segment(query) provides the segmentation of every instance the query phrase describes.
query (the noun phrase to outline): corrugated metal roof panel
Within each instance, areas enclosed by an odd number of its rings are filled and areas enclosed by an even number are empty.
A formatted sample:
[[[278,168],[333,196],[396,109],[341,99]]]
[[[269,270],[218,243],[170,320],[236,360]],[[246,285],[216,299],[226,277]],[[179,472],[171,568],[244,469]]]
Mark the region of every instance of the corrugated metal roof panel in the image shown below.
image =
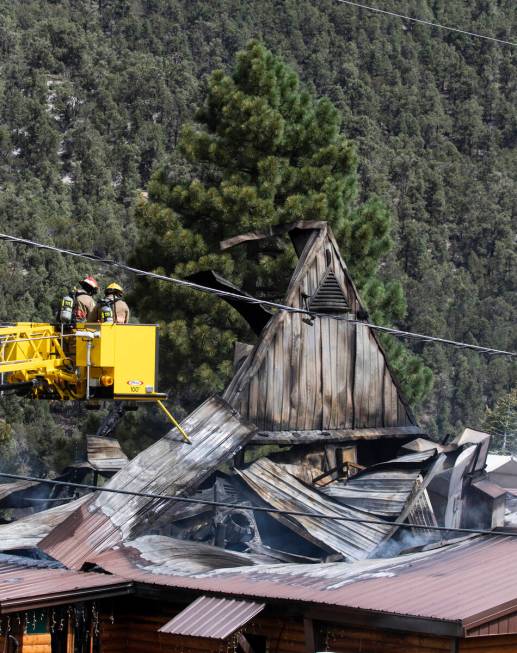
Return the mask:
[[[75,511],[87,500],[89,495],[84,496],[72,501],[48,510],[38,512],[15,521],[11,523],[0,525],[0,551],[6,551],[17,549],[35,548],[50,532],[66,519],[71,513]]]
[[[488,536],[478,538],[420,553],[405,555],[391,559],[309,565],[290,564],[266,565],[236,569],[226,569],[185,577],[167,575],[166,567],[161,567],[159,573],[148,572],[149,564],[140,556],[135,557],[135,552],[124,549],[106,552],[95,560],[103,568],[124,577],[153,584],[256,599],[281,599],[358,610],[373,611],[460,623],[466,627],[479,625],[480,614],[483,622],[487,622],[499,613],[501,606],[517,605],[517,538]]]
[[[143,558],[147,560],[158,573],[163,566],[170,573],[174,573],[182,576],[205,572],[223,568],[246,567],[261,563],[272,564],[276,560],[271,556],[238,552],[199,542],[177,539],[170,537],[158,535],[146,535],[127,542],[125,546],[134,550]]]
[[[259,614],[265,607],[264,603],[230,599],[201,596],[184,610],[158,630],[159,632],[178,635],[224,640]]]
[[[215,469],[241,448],[253,435],[255,427],[241,418],[225,401],[217,397],[211,397],[181,423],[191,440],[190,445],[183,442],[177,430],[173,429],[164,437],[136,456],[107,483],[105,487],[165,495],[179,495],[186,491],[191,492]],[[151,521],[165,514],[171,505],[171,501],[166,500],[101,492],[94,494],[91,499],[57,528],[40,545],[50,555],[72,567],[79,568],[88,557],[144,532]]]
[[[428,451],[433,449],[438,452],[442,452],[444,449],[443,445],[440,444],[423,437],[420,437],[402,445],[401,449],[409,451],[420,452]]]
[[[99,573],[87,573],[74,571],[41,564],[36,565],[28,564],[22,560],[15,560],[13,556],[7,559],[3,556],[0,560],[0,609],[2,613],[36,608],[45,605],[52,605],[65,600],[73,602],[101,596],[113,596],[129,593],[132,584],[126,579]]]
[[[341,503],[380,516],[392,518],[398,516],[405,506],[414,489],[420,474],[420,470],[403,469],[397,470],[373,471],[351,478],[347,481],[337,481],[319,489],[328,496]]]
[[[265,457],[254,462],[249,468],[236,471],[253,490],[267,503],[277,509],[344,516],[353,519],[369,519],[369,514],[339,504],[329,499],[323,494],[315,489],[308,487],[286,471],[282,465],[274,463]],[[366,558],[389,534],[393,528],[391,524],[368,524],[349,521],[326,520],[309,516],[281,515],[272,513],[272,516],[294,531],[310,540],[324,549],[340,553],[350,560]]]

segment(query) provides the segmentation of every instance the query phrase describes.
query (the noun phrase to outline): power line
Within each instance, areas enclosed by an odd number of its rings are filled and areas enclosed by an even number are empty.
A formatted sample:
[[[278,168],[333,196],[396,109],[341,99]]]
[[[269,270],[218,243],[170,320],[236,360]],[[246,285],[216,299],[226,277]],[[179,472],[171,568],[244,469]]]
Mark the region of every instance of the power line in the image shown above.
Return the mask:
[[[103,258],[93,254],[77,252],[6,234],[0,233],[0,239],[15,243],[22,244],[96,262],[134,274],[167,282],[220,297],[276,309],[282,311],[306,315],[311,319],[316,317],[344,321],[402,338],[407,338],[425,342],[431,342],[479,352],[484,354],[517,357],[517,352],[496,349],[429,335],[411,332],[389,327],[378,325],[351,317],[325,314],[270,301],[239,293],[216,289],[190,281],[139,269],[111,259]]]
[[[337,0],[338,2],[359,8],[390,16],[400,18],[409,21],[434,27],[441,29],[475,37],[490,41],[512,46],[517,46],[517,42],[512,42],[481,34],[465,30],[436,23],[428,20],[412,17],[398,13],[359,3],[348,0]]]
[[[197,499],[190,497],[167,495],[118,489],[116,488],[98,487],[94,485],[48,479],[0,472],[0,477],[16,480],[39,482],[52,485],[72,487],[80,489],[154,499],[165,501],[173,501],[185,503],[252,511],[289,516],[304,517],[373,525],[392,526],[403,528],[410,528],[443,532],[502,536],[517,537],[517,533],[509,533],[483,529],[461,528],[450,528],[443,526],[435,526],[404,522],[405,523],[383,521],[379,519],[364,519],[304,511],[284,510],[263,506]]]

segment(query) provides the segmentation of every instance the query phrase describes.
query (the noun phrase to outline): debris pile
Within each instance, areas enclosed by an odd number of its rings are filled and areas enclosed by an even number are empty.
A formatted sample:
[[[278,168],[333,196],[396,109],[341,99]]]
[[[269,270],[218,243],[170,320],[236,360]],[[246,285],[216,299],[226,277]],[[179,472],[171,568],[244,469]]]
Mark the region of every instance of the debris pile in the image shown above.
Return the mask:
[[[330,229],[325,223],[298,223],[288,229],[299,259],[284,302],[294,310],[265,315],[263,308],[230,299],[259,337],[254,346],[236,343],[235,374],[223,396],[209,398],[181,423],[193,444],[187,445],[175,429],[128,462],[115,441],[97,436],[88,439],[87,461],[75,467],[77,473],[105,476],[108,488],[130,491],[137,495],[96,492],[73,503],[25,517],[22,521],[0,525],[0,550],[24,550],[32,555],[47,555],[76,570],[121,547],[143,547],[147,559],[165,565],[192,557],[191,564],[197,570],[260,564],[349,562],[393,556],[416,547],[439,544],[458,536],[458,529],[495,529],[514,524],[515,484],[503,486],[512,466],[507,464],[496,477],[485,469],[491,436],[468,428],[452,441],[435,443],[420,429],[393,375],[376,334],[357,317],[366,314]],[[1,507],[10,507],[9,499],[34,491],[34,486],[13,485],[0,495]],[[311,320],[295,311],[315,305],[321,312]],[[205,273],[204,282],[225,286],[223,278]],[[169,497],[191,498],[201,503],[179,502]]]

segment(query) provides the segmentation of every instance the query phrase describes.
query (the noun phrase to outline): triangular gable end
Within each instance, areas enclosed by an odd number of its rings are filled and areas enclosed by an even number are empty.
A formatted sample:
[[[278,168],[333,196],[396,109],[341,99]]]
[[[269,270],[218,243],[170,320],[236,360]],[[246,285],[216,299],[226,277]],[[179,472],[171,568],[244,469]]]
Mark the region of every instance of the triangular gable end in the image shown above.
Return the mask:
[[[263,331],[258,342],[226,390],[224,397],[242,416],[256,424],[260,431],[270,432],[331,431],[358,429],[372,429],[396,431],[393,427],[416,427],[414,418],[387,363],[385,355],[376,335],[369,327],[342,319],[336,320],[331,315],[307,319],[307,315],[285,312],[277,313]],[[364,309],[328,224],[309,225],[304,248],[288,289],[285,304],[299,308],[309,308],[327,278],[335,279],[352,317]]]

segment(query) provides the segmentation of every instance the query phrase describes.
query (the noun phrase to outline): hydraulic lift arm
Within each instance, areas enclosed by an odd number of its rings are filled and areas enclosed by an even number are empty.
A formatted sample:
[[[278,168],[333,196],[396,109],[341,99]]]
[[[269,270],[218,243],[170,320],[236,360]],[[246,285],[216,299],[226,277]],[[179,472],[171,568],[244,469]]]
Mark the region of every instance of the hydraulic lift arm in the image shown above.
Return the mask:
[[[17,323],[0,326],[0,391],[11,390],[26,394],[34,399],[75,400],[113,400],[137,402],[152,402],[159,405],[187,442],[188,436],[162,403],[166,395],[156,390],[158,346],[157,325],[81,324],[73,326],[44,323]]]

